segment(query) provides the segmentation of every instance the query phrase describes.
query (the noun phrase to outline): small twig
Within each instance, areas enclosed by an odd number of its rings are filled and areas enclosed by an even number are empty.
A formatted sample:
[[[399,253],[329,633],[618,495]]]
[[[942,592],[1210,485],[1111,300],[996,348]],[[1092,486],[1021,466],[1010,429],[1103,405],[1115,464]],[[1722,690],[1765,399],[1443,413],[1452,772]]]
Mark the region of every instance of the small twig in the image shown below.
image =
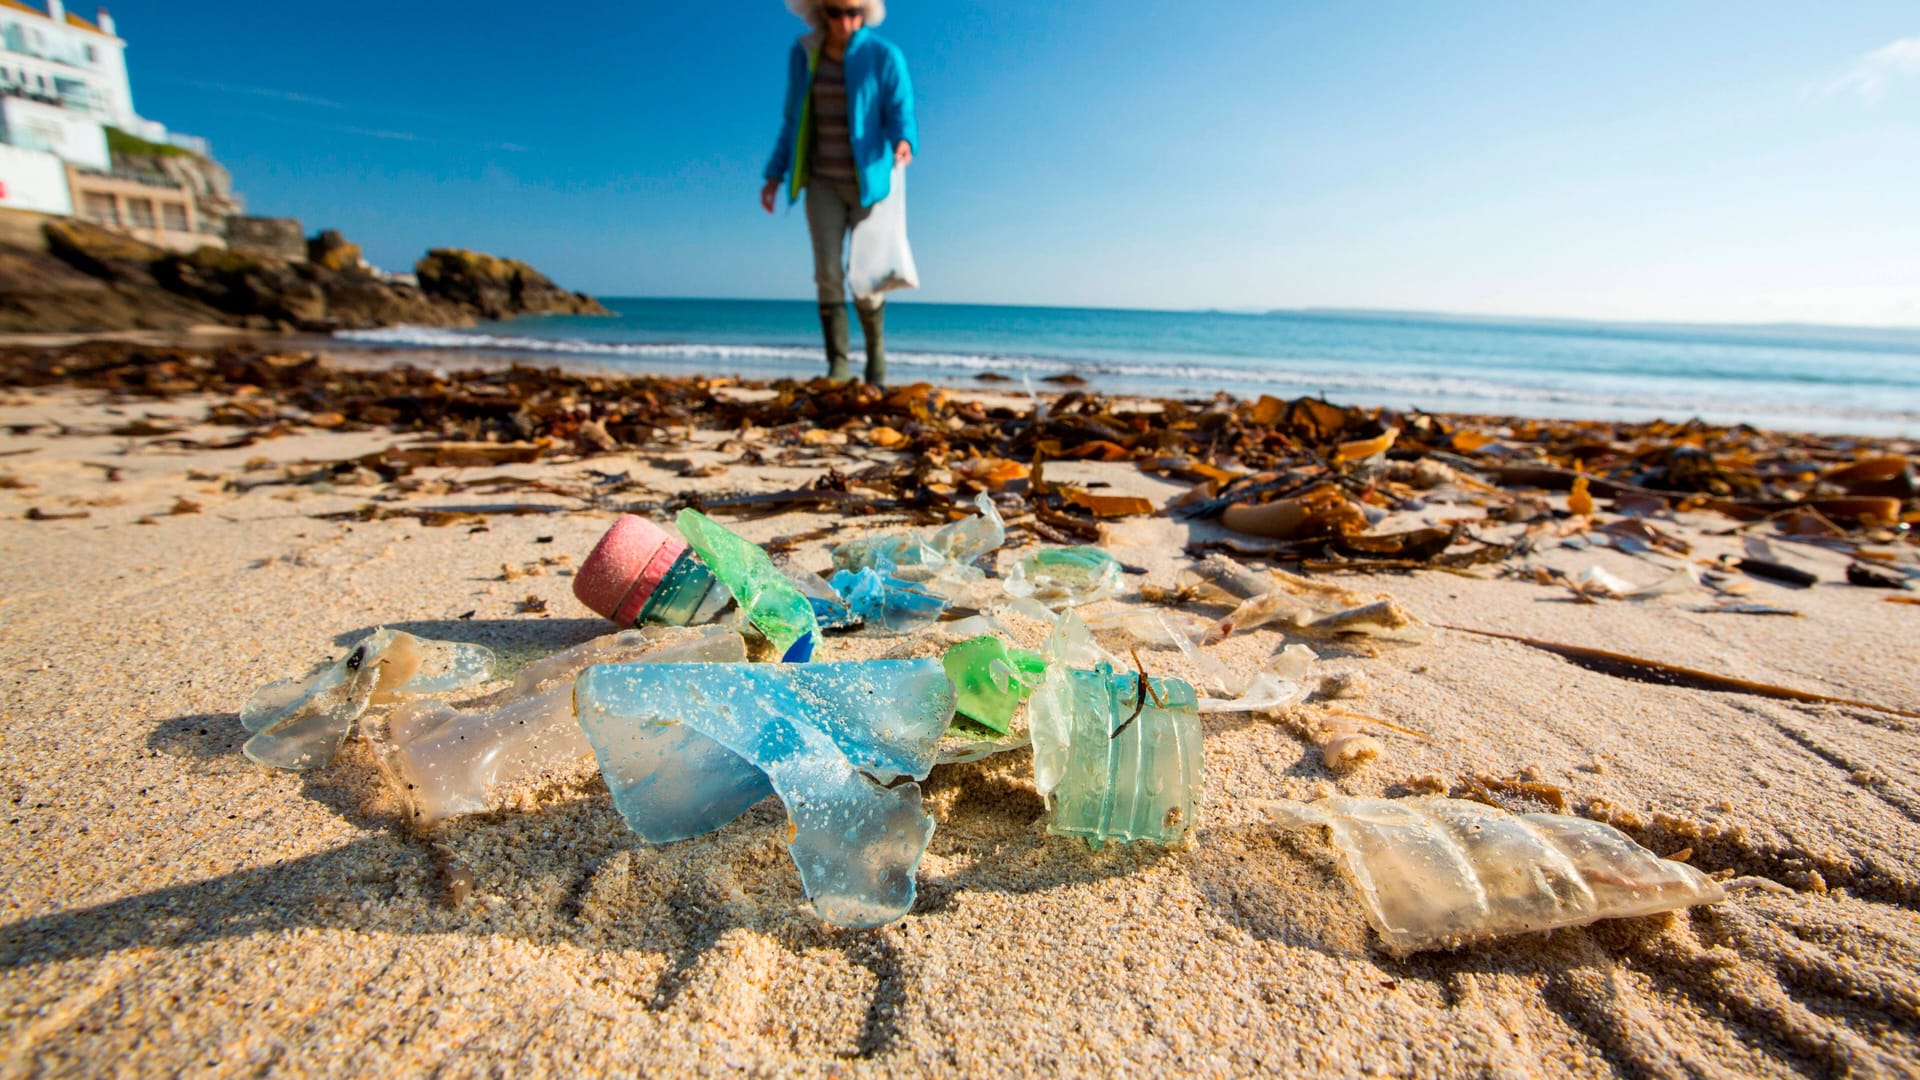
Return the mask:
[[[1135,646],[1130,646],[1130,653],[1136,664],[1136,668],[1143,680],[1148,692],[1151,696],[1157,707],[1165,708],[1165,702],[1146,676],[1144,665],[1139,656]]]
[[[1150,693],[1163,708],[1164,704],[1153,690],[1150,680],[1137,654],[1137,649],[1130,649],[1136,664],[1136,705],[1132,714],[1109,735],[1110,741],[1117,738],[1124,731],[1141,715]]]

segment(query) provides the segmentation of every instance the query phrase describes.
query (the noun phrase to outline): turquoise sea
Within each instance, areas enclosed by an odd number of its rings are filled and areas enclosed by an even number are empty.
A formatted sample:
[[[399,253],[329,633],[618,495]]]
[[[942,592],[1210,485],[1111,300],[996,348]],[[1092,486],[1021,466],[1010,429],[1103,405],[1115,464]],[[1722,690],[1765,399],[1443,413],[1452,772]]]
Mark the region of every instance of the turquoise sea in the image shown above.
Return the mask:
[[[1338,403],[1544,417],[1705,419],[1783,429],[1885,436],[1920,437],[1920,330],[1777,326],[1693,326],[1487,319],[1388,313],[1310,312],[1180,312],[937,304],[906,301],[890,304],[887,327],[892,380],[977,385],[983,372],[1007,376],[1016,388],[1054,374],[1075,373],[1103,392],[1177,397],[1322,395]],[[748,377],[808,377],[824,371],[815,306],[807,301],[606,299],[616,317],[538,317],[456,331],[400,327],[338,335],[360,344],[489,352],[553,365],[572,363],[638,372],[732,374]]]

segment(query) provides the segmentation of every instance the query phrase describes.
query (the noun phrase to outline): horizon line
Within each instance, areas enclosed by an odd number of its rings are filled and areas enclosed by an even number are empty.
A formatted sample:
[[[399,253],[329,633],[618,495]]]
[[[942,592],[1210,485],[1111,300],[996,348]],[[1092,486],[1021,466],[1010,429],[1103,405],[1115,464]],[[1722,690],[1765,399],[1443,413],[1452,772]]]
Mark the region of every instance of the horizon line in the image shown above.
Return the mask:
[[[1213,314],[1245,317],[1298,316],[1325,316],[1382,320],[1387,319],[1661,329],[1819,330],[1920,335],[1920,323],[1898,324],[1825,323],[1800,320],[1732,322],[1483,313],[1409,309],[1323,306],[1307,307],[1202,307],[1168,308],[1114,305],[922,300],[901,297],[901,302],[932,306],[1014,308],[1038,310],[1099,311],[1163,314]],[[602,300],[625,300],[739,303],[814,303],[798,297],[651,296],[595,293]]]

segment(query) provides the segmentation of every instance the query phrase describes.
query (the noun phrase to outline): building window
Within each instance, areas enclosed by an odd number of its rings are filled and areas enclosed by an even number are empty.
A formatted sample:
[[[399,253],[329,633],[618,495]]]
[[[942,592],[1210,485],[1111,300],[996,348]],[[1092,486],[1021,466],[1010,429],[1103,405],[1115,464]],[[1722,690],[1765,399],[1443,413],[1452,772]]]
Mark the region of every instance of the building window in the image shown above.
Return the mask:
[[[150,228],[154,227],[156,223],[153,200],[146,198],[131,198],[126,201],[131,224],[137,227]]]
[[[89,64],[98,64],[98,57],[95,46],[90,44],[85,46],[85,58]]]
[[[161,204],[164,226],[168,231],[183,232],[189,231],[188,215],[185,205],[181,203],[167,202]]]
[[[98,192],[84,192],[82,200],[83,216],[88,220],[98,224],[111,225],[119,225],[119,216],[114,198],[109,194]]]

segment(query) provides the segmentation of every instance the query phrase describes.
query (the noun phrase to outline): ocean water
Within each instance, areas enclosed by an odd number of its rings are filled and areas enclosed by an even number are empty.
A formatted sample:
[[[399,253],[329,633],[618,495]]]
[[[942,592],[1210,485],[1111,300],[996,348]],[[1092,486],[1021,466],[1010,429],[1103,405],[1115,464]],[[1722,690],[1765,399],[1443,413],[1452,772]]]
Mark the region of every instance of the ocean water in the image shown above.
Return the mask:
[[[1472,319],[1398,314],[1172,312],[937,304],[907,301],[890,304],[886,326],[891,380],[979,386],[983,372],[1007,376],[1015,387],[1060,373],[1077,373],[1102,392],[1177,397],[1322,395],[1337,403],[1542,417],[1704,420],[1783,429],[1882,436],[1920,436],[1920,330],[1656,325]],[[360,344],[489,352],[545,364],[570,363],[635,372],[729,374],[755,378],[811,376],[824,371],[815,306],[811,302],[617,299],[606,300],[616,317],[535,317],[456,331],[402,327],[338,334]]]

